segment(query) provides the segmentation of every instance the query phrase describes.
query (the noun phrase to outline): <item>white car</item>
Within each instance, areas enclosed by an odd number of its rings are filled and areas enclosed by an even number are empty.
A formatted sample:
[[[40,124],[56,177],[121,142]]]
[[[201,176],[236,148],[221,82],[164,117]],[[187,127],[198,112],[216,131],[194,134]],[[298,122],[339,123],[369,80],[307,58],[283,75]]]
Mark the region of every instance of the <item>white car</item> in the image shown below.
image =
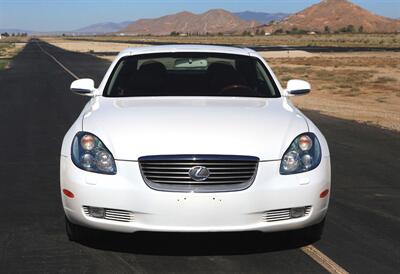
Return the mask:
[[[64,137],[60,160],[61,195],[66,218],[67,233],[70,239],[78,241],[85,237],[87,228],[130,233],[138,231],[197,232],[259,231],[270,232],[302,229],[308,235],[321,234],[329,202],[331,182],[330,154],[325,138],[314,124],[290,103],[288,97],[308,93],[311,87],[306,81],[289,80],[286,90],[282,88],[265,60],[252,50],[243,48],[197,45],[170,45],[127,49],[121,52],[111,66],[97,89],[92,79],[78,79],[71,84],[72,92],[92,97],[76,121]]]

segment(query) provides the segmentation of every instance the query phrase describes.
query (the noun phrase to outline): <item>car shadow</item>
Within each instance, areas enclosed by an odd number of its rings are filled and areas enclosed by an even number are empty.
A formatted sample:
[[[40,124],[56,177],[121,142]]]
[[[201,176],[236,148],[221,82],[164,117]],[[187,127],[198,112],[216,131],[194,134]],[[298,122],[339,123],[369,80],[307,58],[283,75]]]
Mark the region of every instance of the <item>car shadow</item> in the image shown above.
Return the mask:
[[[85,241],[81,241],[80,244],[97,249],[127,253],[166,256],[175,255],[198,256],[221,255],[231,255],[259,253],[263,253],[283,250],[294,249],[311,244],[320,239],[305,239],[303,231],[301,230],[285,232],[267,233],[256,232],[220,233],[183,233],[149,232],[138,232],[131,234],[108,232],[89,230]]]

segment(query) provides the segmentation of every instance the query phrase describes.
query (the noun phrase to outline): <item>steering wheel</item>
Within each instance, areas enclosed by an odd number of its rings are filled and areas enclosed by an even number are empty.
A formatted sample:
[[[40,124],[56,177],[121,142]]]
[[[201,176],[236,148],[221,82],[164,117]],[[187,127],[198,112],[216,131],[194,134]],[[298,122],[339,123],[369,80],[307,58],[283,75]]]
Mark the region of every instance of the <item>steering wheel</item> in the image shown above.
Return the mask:
[[[254,90],[249,87],[245,85],[239,84],[232,84],[230,85],[225,87],[218,93],[224,93],[228,91],[234,90],[238,90],[239,89],[248,91],[253,92],[253,91]]]

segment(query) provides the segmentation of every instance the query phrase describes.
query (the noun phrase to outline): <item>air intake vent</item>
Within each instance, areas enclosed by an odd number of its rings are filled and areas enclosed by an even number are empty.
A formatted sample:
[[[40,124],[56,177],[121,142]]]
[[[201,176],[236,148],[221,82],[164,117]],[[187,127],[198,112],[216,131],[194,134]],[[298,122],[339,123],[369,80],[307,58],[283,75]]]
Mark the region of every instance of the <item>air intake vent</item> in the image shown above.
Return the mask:
[[[122,210],[114,209],[110,209],[104,208],[104,213],[103,217],[99,217],[97,215],[96,218],[101,218],[114,221],[126,222],[130,222],[134,221],[134,216],[133,212]],[[84,213],[89,216],[94,217],[96,217],[91,215],[91,207],[87,206],[83,206]]]
[[[242,190],[249,187],[254,180],[257,170],[259,160],[257,157],[245,156],[204,155],[163,155],[161,156],[147,156],[139,158],[139,164],[142,175],[147,185],[154,189],[164,191],[187,192],[212,192],[235,191]]]
[[[297,218],[292,216],[291,208],[289,208],[285,209],[272,210],[265,212],[265,213],[263,217],[264,221],[269,222],[274,222],[278,221],[287,220],[294,218]],[[302,217],[309,215],[309,214],[311,210],[311,206],[308,206],[304,207],[304,214]],[[298,209],[300,208],[295,208]]]

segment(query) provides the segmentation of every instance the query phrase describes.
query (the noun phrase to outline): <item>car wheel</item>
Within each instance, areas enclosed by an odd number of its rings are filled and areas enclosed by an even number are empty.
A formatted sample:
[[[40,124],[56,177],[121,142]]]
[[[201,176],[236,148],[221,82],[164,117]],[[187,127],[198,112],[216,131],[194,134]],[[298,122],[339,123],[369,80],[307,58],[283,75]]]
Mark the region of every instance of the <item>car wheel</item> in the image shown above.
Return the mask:
[[[77,225],[70,222],[66,216],[65,217],[66,233],[70,241],[79,242],[86,238],[84,236],[85,232],[83,228]]]

